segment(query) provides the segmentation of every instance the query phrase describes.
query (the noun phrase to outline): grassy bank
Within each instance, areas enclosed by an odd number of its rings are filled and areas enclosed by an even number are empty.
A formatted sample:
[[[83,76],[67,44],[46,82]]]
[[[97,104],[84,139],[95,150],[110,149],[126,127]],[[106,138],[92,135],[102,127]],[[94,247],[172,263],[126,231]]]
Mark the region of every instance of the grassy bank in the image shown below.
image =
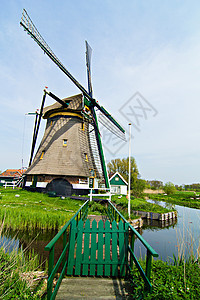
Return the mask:
[[[200,209],[200,198],[199,200],[200,196],[198,193],[196,194],[193,192],[181,191],[177,191],[176,193],[171,195],[155,194],[147,194],[147,196],[151,199],[155,200],[168,202],[174,204],[185,206],[192,208],[195,208]]]
[[[83,204],[84,202],[76,200],[72,200],[69,198],[62,199],[59,197],[48,197],[48,195],[34,192],[29,192],[21,189],[17,190],[0,188],[0,222],[4,222],[4,227],[21,230],[27,228],[31,229],[35,228],[44,229],[58,229],[66,223]]]
[[[200,282],[200,265],[191,261],[184,263],[183,262],[177,265],[171,265],[166,262],[160,261],[162,260],[153,261],[152,267],[151,278],[151,282],[153,286],[153,292],[150,294],[145,294],[144,290],[144,286],[142,283],[141,278],[136,267],[133,268],[132,275],[133,282],[132,287],[133,295],[133,299],[156,299],[160,300],[177,299],[200,299],[200,288],[199,290]],[[140,261],[143,268],[145,268],[145,261]]]
[[[131,197],[131,210],[151,212],[158,213],[166,213],[172,211],[171,209],[164,208],[159,205],[151,203],[149,203],[144,199]],[[125,195],[120,198],[117,196],[112,196],[112,201],[116,203],[118,205],[125,209],[127,209],[128,201]]]
[[[40,270],[39,259],[34,253],[30,254],[27,259],[23,251],[16,252],[14,251],[10,254],[3,252],[5,251],[0,247],[0,298],[5,300],[16,299],[41,299],[44,294],[46,289],[46,285],[45,278],[47,274],[47,270],[44,271]]]

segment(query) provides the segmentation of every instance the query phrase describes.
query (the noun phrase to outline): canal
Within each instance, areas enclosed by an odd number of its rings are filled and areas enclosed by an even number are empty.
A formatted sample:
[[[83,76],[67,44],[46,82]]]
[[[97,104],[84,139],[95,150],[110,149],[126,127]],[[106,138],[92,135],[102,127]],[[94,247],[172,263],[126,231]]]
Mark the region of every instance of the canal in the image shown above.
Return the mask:
[[[177,258],[183,256],[187,259],[193,253],[196,259],[198,252],[198,250],[200,255],[200,210],[177,205],[172,205],[164,202],[153,200],[148,200],[149,202],[161,205],[164,207],[173,208],[177,210],[178,216],[177,220],[169,222],[169,224],[158,221],[149,220],[144,222],[144,226],[139,232],[143,237],[155,250],[159,255],[158,259],[162,259],[164,261],[169,261],[173,262],[175,256],[177,260]],[[135,247],[136,256],[144,258],[145,254],[145,249],[141,245],[138,240],[136,240]]]
[[[177,258],[183,255],[188,258],[192,252],[196,258],[199,250],[200,254],[200,210],[176,205],[174,207],[178,213],[178,218],[174,221],[169,221],[169,223],[164,223],[157,221],[150,220],[146,221],[144,219],[144,224],[143,228],[138,230],[143,237],[158,253],[161,260],[173,262],[175,256]],[[6,230],[0,238],[0,247],[4,246],[10,252],[13,248],[20,249],[18,248],[27,249],[33,249],[35,253],[38,253],[43,262],[48,256],[48,252],[44,251],[45,246],[55,235],[57,231],[41,231],[32,230],[20,232],[10,230]],[[138,258],[145,258],[146,250],[136,238],[135,245],[135,253]],[[163,206],[172,208],[172,205],[152,200],[147,200]],[[62,242],[61,240],[57,250],[59,255],[60,251],[62,251]]]

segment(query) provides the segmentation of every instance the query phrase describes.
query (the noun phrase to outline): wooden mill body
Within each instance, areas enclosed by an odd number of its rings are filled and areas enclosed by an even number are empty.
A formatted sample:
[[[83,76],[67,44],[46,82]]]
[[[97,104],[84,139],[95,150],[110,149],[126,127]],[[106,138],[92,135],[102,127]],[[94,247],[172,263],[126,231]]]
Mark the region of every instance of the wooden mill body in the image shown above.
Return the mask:
[[[43,118],[47,120],[45,132],[39,147],[32,163],[26,173],[27,177],[25,186],[28,190],[33,188],[48,192],[56,192],[57,195],[71,195],[72,193],[81,194],[87,194],[89,190],[89,187],[95,187],[101,177],[100,173],[96,165],[91,145],[92,141],[89,132],[93,126],[92,125],[92,119],[86,118],[82,112],[85,108],[82,93],[62,100],[70,104],[65,109],[60,103],[56,103],[43,109]]]

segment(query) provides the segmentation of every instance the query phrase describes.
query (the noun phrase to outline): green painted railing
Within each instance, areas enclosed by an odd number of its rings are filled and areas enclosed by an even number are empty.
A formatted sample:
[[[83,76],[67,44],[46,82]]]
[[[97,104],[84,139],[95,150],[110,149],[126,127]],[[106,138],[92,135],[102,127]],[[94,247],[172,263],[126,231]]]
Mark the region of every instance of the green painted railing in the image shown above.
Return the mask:
[[[140,273],[145,283],[146,289],[151,292],[152,290],[152,286],[150,282],[151,269],[152,257],[156,257],[160,256],[158,254],[144,239],[136,230],[123,216],[110,201],[108,201],[107,212],[110,221],[116,220],[115,221],[119,222],[121,219],[124,223],[128,223],[129,229],[130,238],[129,240],[128,251],[130,254],[130,259],[128,263],[129,272],[130,271],[131,271],[133,266],[133,262],[134,262]],[[146,270],[144,271],[134,253],[134,245],[135,237],[137,237],[147,250],[146,259]]]
[[[89,201],[88,199],[70,220],[69,220],[57,234],[48,244],[45,248],[46,251],[49,251],[48,275],[47,288],[47,300],[51,300],[55,299],[57,293],[63,277],[64,277],[67,264],[68,260],[66,259],[68,248],[69,250],[69,242],[67,238],[69,234],[69,230],[71,229],[72,220],[76,220],[77,225],[79,220],[83,220],[83,221],[87,218],[88,212],[88,205]],[[55,246],[56,244],[61,237],[63,240],[63,250],[59,258],[55,264],[54,262]],[[62,265],[62,269],[59,278],[55,287],[53,291],[53,280],[58,270],[61,265]]]
[[[75,234],[78,229],[76,228],[73,229],[74,223],[77,226],[81,224],[80,220],[85,221],[87,217],[88,213],[88,207],[89,201],[88,199],[70,220],[69,220],[57,234],[48,244],[44,249],[49,252],[48,276],[47,287],[47,299],[50,300],[56,299],[55,298],[63,278],[66,273],[66,267],[68,270],[68,259],[69,251],[70,243],[70,239],[71,233]],[[138,269],[145,283],[145,286],[148,291],[152,291],[152,286],[150,282],[151,266],[152,261],[152,257],[158,257],[157,253],[130,224],[122,215],[110,201],[108,201],[107,209],[107,213],[109,218],[111,222],[115,221],[119,224],[124,223],[123,227],[128,229],[129,241],[127,236],[127,244],[125,253],[126,261],[126,270],[128,270],[128,275],[131,271],[134,263]],[[134,253],[134,245],[135,237],[137,237],[144,246],[147,252],[146,259],[146,270],[144,271],[141,266]],[[62,240],[62,252],[55,263],[55,246],[61,238]],[[56,285],[53,290],[53,280],[55,276],[58,271],[60,275],[57,281]],[[88,232],[92,231],[91,228],[87,230],[87,225],[85,230],[84,228],[82,232],[86,232],[86,238],[87,236]],[[103,229],[101,234],[98,229],[94,230],[95,234],[98,231],[100,235],[99,240],[105,229]],[[107,230],[110,235],[110,224],[108,227],[108,220],[107,223]],[[101,242],[97,247],[102,247]],[[115,252],[113,255],[116,256]],[[89,224],[89,220],[87,223]]]

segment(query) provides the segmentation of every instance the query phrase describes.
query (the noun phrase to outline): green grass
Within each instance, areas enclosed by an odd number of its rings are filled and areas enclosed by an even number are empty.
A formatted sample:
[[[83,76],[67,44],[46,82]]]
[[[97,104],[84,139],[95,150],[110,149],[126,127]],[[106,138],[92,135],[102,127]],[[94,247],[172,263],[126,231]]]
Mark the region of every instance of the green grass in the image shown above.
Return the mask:
[[[131,210],[151,212],[158,213],[166,213],[172,211],[174,211],[170,209],[164,208],[161,206],[156,204],[150,203],[149,203],[144,199],[131,197]],[[112,196],[112,201],[123,208],[126,209],[128,204],[128,201],[125,195],[120,198],[118,196]]]
[[[150,280],[153,286],[153,290],[151,294],[146,294],[144,291],[144,285],[142,281],[138,271],[134,265],[131,277],[133,281],[132,286],[133,299],[155,299],[159,300],[178,299],[200,299],[200,288],[199,290],[200,282],[200,265],[191,261],[177,265],[172,265],[166,262],[159,260],[155,260],[152,265],[151,280]],[[145,269],[145,261],[140,261],[141,266]]]
[[[1,197],[0,202],[0,222],[4,222],[4,227],[15,229],[19,229],[19,230],[28,228],[31,229],[35,228],[42,229],[60,229],[75,213],[83,204],[83,201],[73,200],[69,198],[62,199],[59,197],[49,197],[45,194],[33,192],[29,192],[21,189],[17,190],[0,188]],[[20,197],[16,197],[17,194]]]
[[[46,194],[25,191],[21,189],[17,190],[0,188],[0,222],[4,222],[4,228],[10,228],[19,230],[30,229],[59,229],[71,218],[84,202],[77,200],[73,200],[69,198],[62,199],[59,197],[50,197]],[[171,211],[158,205],[150,203],[143,199],[139,199],[131,197],[131,210],[136,210],[161,213],[165,213]],[[120,198],[117,196],[112,196],[112,201],[116,203],[121,213],[127,218],[127,207],[128,201],[125,195]],[[98,203],[93,203],[89,209],[89,214],[105,214],[105,207]],[[138,217],[132,214],[132,219],[136,218]]]
[[[168,202],[174,204],[185,206],[192,208],[195,208],[200,209],[200,199],[195,199],[194,192],[181,191],[177,191],[176,193],[171,195],[155,194],[148,194],[148,197],[151,199],[155,200]],[[196,197],[196,198],[200,198],[200,197]],[[197,194],[198,196],[198,193]],[[200,196],[200,193],[199,194]],[[191,199],[192,198],[194,199]]]

